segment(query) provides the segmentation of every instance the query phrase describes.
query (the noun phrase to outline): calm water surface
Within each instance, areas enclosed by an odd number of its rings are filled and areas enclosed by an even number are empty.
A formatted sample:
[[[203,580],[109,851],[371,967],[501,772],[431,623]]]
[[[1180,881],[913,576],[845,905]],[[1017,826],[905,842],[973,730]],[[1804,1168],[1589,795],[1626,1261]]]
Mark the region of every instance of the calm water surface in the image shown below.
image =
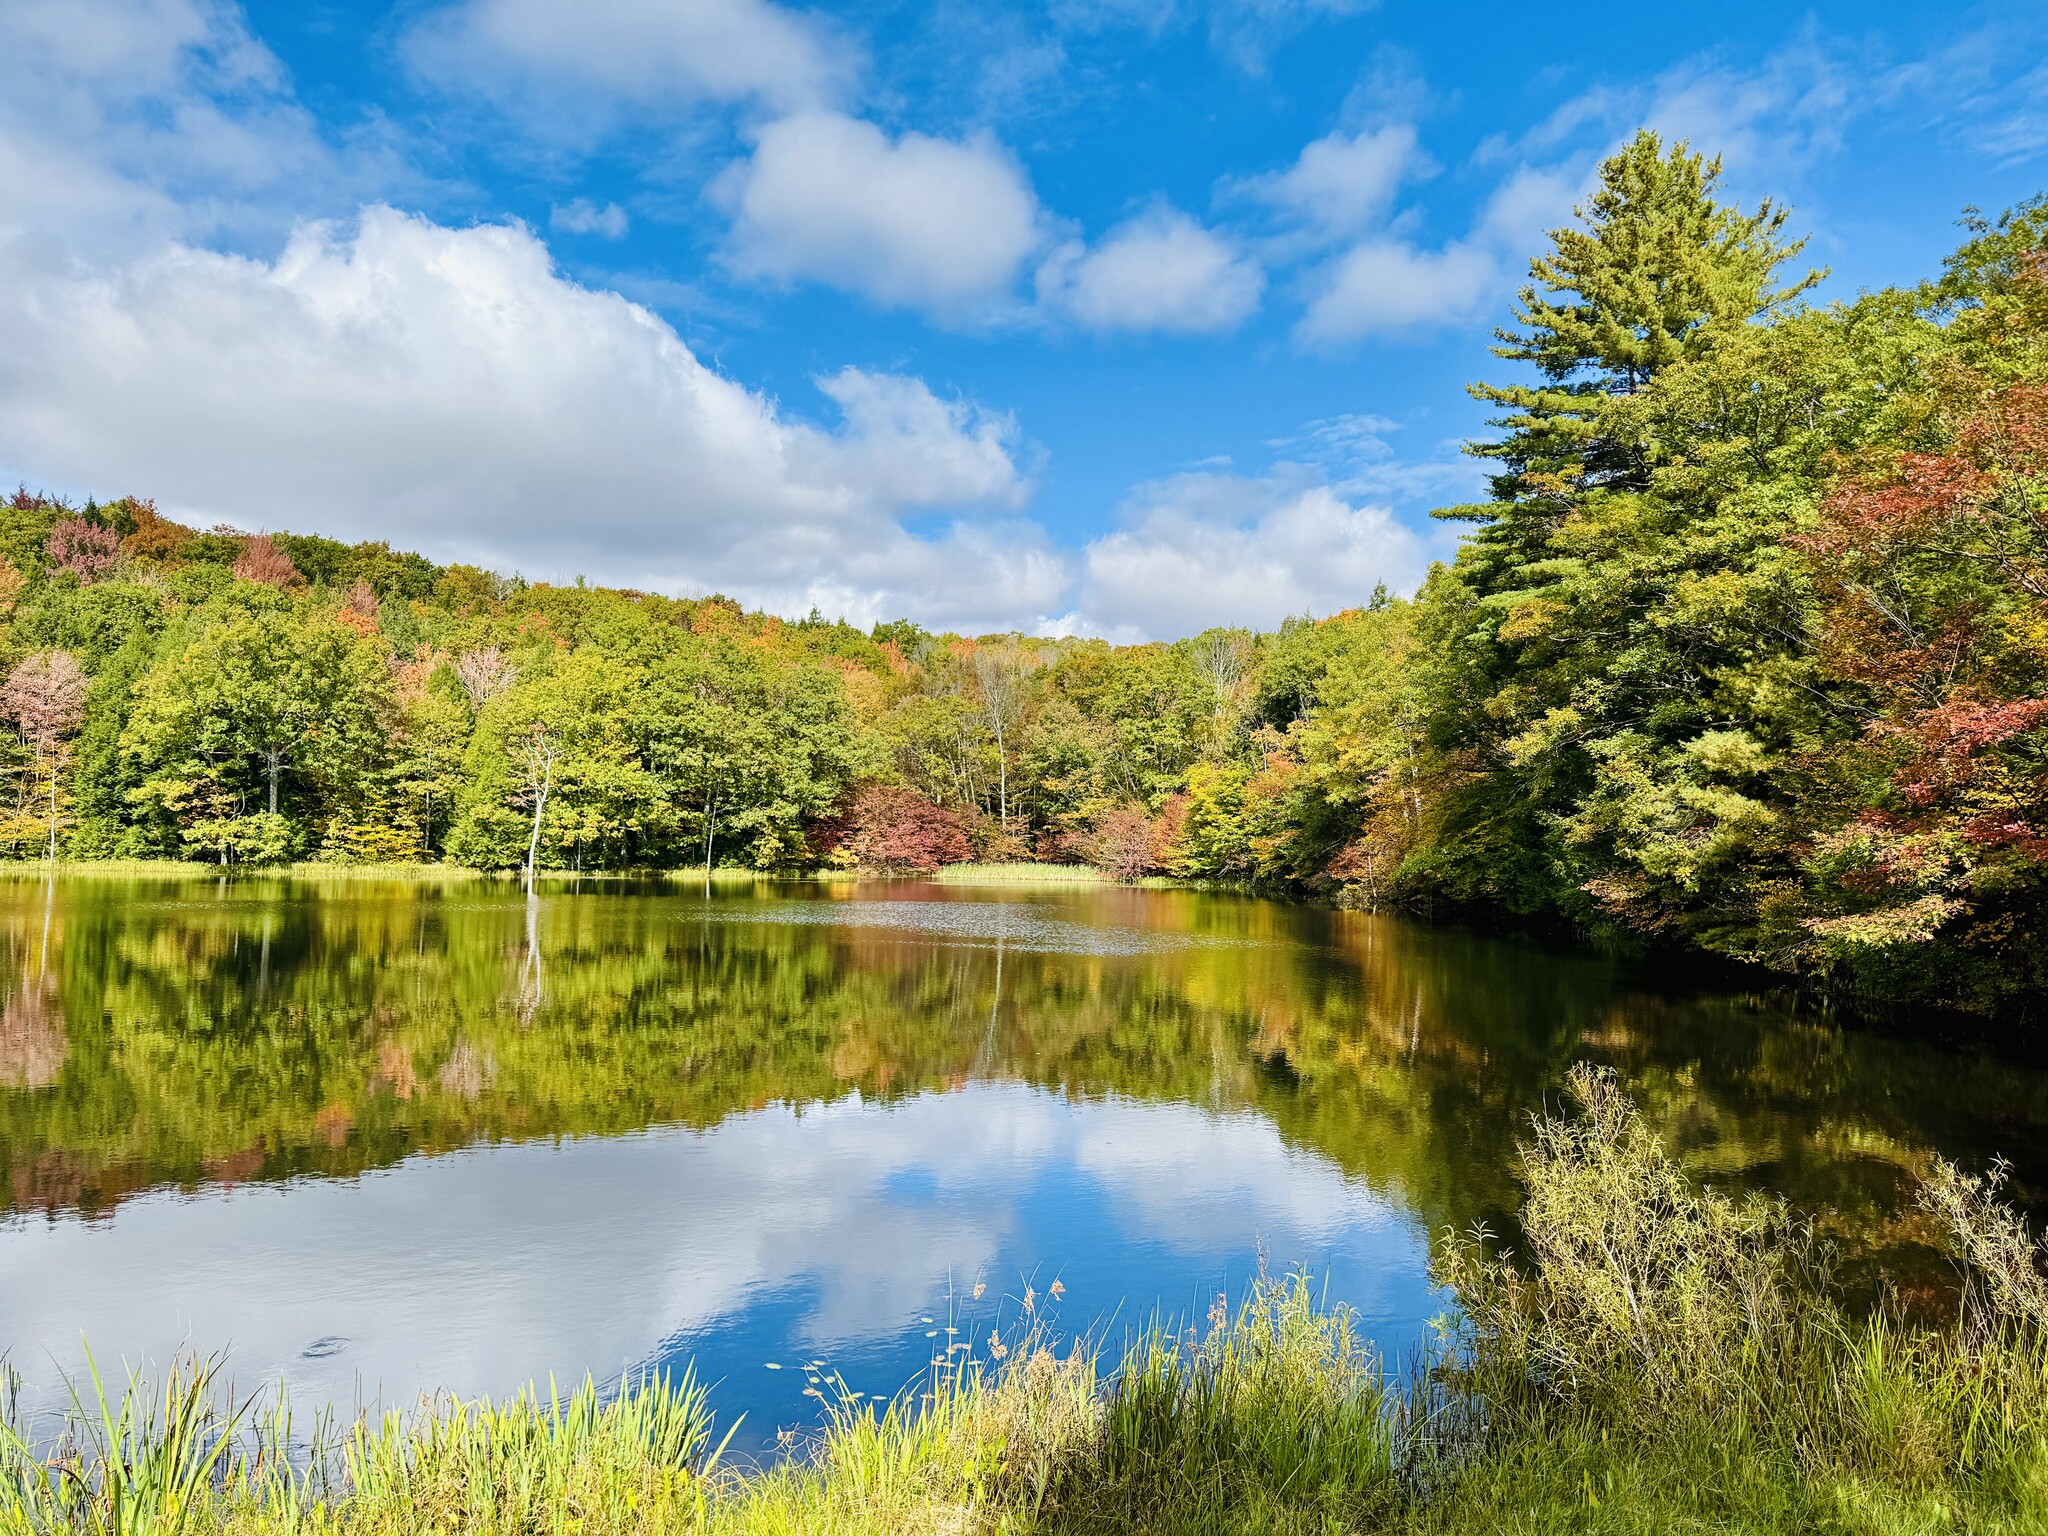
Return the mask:
[[[2010,1059],[1847,1031],[1777,999],[1675,988],[1608,962],[1363,915],[1183,892],[977,889],[908,883],[552,889],[535,906],[488,884],[80,879],[0,884],[0,1343],[32,1402],[50,1400],[84,1356],[160,1366],[182,1350],[227,1351],[240,1383],[285,1379],[296,1403],[405,1404],[440,1388],[468,1395],[695,1362],[752,1445],[814,1420],[803,1367],[823,1360],[858,1390],[891,1393],[939,1352],[1015,1324],[1026,1295],[1063,1330],[1116,1339],[1158,1312],[1194,1318],[1258,1269],[1305,1265],[1398,1353],[1441,1306],[1425,1275],[1429,1234],[1447,1225],[1511,1228],[1514,1141],[1576,1058],[1615,1063],[1686,1164],[1712,1182],[1779,1189],[1820,1220],[1861,1280],[1931,1290],[1944,1272],[1910,1203],[1913,1174],[1935,1150],[1974,1164],[2011,1157],[2020,1200],[2039,1210],[2048,1169],[2048,1073]]]

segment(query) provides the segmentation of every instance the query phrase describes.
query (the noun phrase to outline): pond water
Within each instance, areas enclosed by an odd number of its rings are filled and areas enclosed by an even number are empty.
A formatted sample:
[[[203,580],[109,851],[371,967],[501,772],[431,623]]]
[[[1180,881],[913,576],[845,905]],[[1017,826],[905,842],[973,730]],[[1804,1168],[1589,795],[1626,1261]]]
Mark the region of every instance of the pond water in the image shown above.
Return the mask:
[[[426,1392],[488,1393],[693,1364],[746,1446],[816,1422],[808,1366],[887,1395],[935,1357],[1036,1319],[1115,1343],[1156,1315],[1195,1321],[1259,1270],[1304,1266],[1398,1357],[1442,1307],[1426,1276],[1430,1235],[1449,1225],[1512,1231],[1515,1142],[1578,1058],[1614,1063],[1686,1165],[1716,1184],[1782,1190],[1841,1246],[1851,1278],[1935,1295],[1947,1274],[1910,1202],[1913,1176],[1935,1150],[1974,1165],[2010,1157],[2019,1200],[2039,1210],[2048,1169],[2048,1072],[1986,1051],[1860,1034],[1774,997],[1689,987],[1609,961],[1361,914],[1180,891],[881,883],[554,886],[533,903],[488,882],[78,879],[0,882],[0,1343],[30,1404],[55,1400],[91,1345],[104,1371],[223,1351],[239,1384],[285,1380],[295,1405],[407,1405]]]

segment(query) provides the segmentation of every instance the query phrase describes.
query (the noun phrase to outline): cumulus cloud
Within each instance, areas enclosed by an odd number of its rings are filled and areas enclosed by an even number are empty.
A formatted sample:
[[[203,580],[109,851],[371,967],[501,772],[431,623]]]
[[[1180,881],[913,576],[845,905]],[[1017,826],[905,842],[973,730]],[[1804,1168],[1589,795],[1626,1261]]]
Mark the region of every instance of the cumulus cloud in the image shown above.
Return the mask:
[[[1542,247],[1547,231],[1567,221],[1590,172],[1590,162],[1560,167],[1522,166],[1495,187],[1466,236],[1433,248],[1387,234],[1368,235],[1344,249],[1310,275],[1308,301],[1294,332],[1298,343],[1313,349],[1328,349],[1372,336],[1401,335],[1430,325],[1465,322],[1494,309],[1521,274],[1528,256]]]
[[[763,0],[581,0],[571,7],[556,0],[459,0],[419,18],[402,37],[402,51],[413,68],[427,77],[511,101],[537,88],[551,97],[595,89],[611,101],[646,108],[709,102],[750,102],[787,110],[834,99],[848,87],[859,62],[852,49],[814,19]]]
[[[1356,233],[1383,218],[1403,182],[1428,173],[1431,163],[1421,151],[1415,126],[1402,122],[1348,133],[1340,129],[1307,144],[1289,168],[1249,180],[1236,189],[1275,208],[1292,219],[1329,235]]]
[[[1087,546],[1078,613],[1089,626],[1126,640],[1178,635],[1217,625],[1271,626],[1280,616],[1304,613],[1323,615],[1363,603],[1381,581],[1397,591],[1414,587],[1427,563],[1422,540],[1382,506],[1351,504],[1321,480],[1285,468],[1259,478],[1205,472],[1183,474],[1141,487],[1124,509],[1124,526]]]
[[[1231,330],[1257,308],[1265,280],[1259,265],[1230,242],[1176,209],[1161,206],[1115,228],[1091,249],[1073,242],[1054,254],[1039,271],[1037,282],[1041,302],[1065,311],[1092,329],[1196,333]]]
[[[1394,163],[1392,127],[1349,138],[1339,133],[1309,146],[1292,169],[1246,188],[1299,211],[1315,207],[1359,211],[1354,242],[1309,274],[1296,341],[1312,349],[1327,349],[1431,325],[1466,322],[1498,305],[1552,229],[1568,221],[1591,182],[1598,160],[1643,126],[1722,155],[1733,183],[1769,176],[1773,182],[1838,148],[1843,125],[1854,112],[1899,89],[1902,75],[1858,70],[1814,35],[1806,35],[1747,70],[1710,55],[1689,59],[1641,83],[1597,85],[1573,97],[1524,134],[1489,139],[1474,156],[1478,165],[1497,168],[1502,178],[1464,235],[1432,246],[1407,237],[1400,224],[1368,229],[1393,192],[1383,178],[1404,174]],[[1849,85],[1859,75],[1869,81],[1860,97]],[[1346,204],[1345,187],[1355,187],[1356,199]]]
[[[352,204],[371,185],[399,189],[423,185],[374,131],[338,146],[328,143],[290,93],[282,65],[250,33],[237,9],[211,0],[129,0],[86,8],[58,0],[20,0],[0,8],[0,237],[39,247],[45,261],[84,260],[151,249],[173,236],[249,238],[273,235],[308,205]]]
[[[962,630],[1066,624],[1175,634],[1213,615],[1157,605],[1134,588],[1187,535],[1190,592],[1213,587],[1216,611],[1270,623],[1291,609],[1357,600],[1323,583],[1368,537],[1379,492],[1330,478],[1233,481],[1241,504],[1145,489],[1118,532],[1085,552],[1059,547],[1026,514],[1036,459],[1012,418],[891,372],[828,368],[813,395],[781,403],[706,365],[668,323],[622,297],[565,280],[535,233],[516,223],[457,228],[389,208],[374,188],[425,188],[389,136],[326,134],[292,95],[287,75],[225,0],[111,0],[88,17],[54,0],[21,0],[0,18],[0,470],[57,490],[149,493],[186,518],[375,538],[550,580],[574,575],[683,592],[715,588],[783,613],[816,607],[864,623],[900,615]],[[824,107],[777,104],[831,91],[819,34],[798,13],[732,4],[692,10],[689,26],[797,26],[794,74],[775,77],[705,56],[675,91],[723,94],[775,112],[716,192],[735,218],[729,259],[768,279],[812,278],[950,318],[998,315],[1019,304],[1018,278],[1046,250],[1048,221],[1020,168],[993,142],[892,134]],[[1101,329],[1223,330],[1257,307],[1264,275],[1253,256],[1226,236],[1163,204],[1048,264],[1045,309]],[[511,0],[464,0],[420,25],[474,27],[478,46],[542,57],[547,16]],[[564,232],[612,236],[628,224],[622,208],[581,199],[557,206],[549,222]],[[598,30],[661,18],[616,0],[589,13]],[[1329,155],[1364,176],[1364,136],[1326,140]],[[567,43],[564,69],[597,69]]]
[[[373,206],[354,229],[308,225],[269,263],[180,246],[92,278],[19,266],[0,272],[10,346],[0,357],[0,460],[54,483],[143,488],[171,505],[247,524],[315,528],[342,538],[385,537],[440,557],[683,590],[719,589],[784,610],[820,605],[858,617],[932,610],[932,593],[988,605],[986,619],[1028,624],[1058,601],[1066,572],[1035,528],[974,528],[975,512],[1014,508],[1026,493],[1010,420],[934,394],[918,380],[846,370],[823,381],[843,420],[835,431],[805,422],[704,365],[664,321],[613,293],[586,290],[558,276],[542,243],[518,225],[455,229]],[[935,541],[911,536],[898,519],[952,511],[965,520]]]
[[[1460,241],[1433,251],[1395,240],[1373,240],[1350,247],[1325,270],[1299,324],[1297,335],[1317,344],[1340,343],[1365,336],[1472,316],[1492,293],[1500,279],[1500,266],[1490,251]]]
[[[615,202],[599,205],[588,199],[580,198],[550,209],[550,228],[573,234],[593,234],[612,240],[622,239],[629,230],[629,219],[624,209]]]
[[[991,140],[954,141],[912,132],[893,138],[871,123],[835,112],[815,111],[788,115],[760,130],[752,154],[718,179],[712,197],[734,220],[727,257],[740,272],[775,280],[810,279],[848,289],[885,304],[960,313],[999,301],[1009,292],[1023,263],[1041,242],[1040,207],[1020,166]]]

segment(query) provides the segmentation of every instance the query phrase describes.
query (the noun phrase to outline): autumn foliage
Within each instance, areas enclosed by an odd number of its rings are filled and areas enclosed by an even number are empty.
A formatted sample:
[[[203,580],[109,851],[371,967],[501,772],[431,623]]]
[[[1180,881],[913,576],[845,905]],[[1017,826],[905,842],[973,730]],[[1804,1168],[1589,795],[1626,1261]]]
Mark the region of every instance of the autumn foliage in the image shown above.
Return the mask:
[[[1487,499],[1442,511],[1468,530],[1412,598],[1368,589],[1345,612],[1130,644],[751,614],[735,601],[549,585],[364,544],[181,527],[138,498],[74,508],[23,489],[0,507],[0,633],[11,661],[65,643],[92,684],[82,723],[58,706],[80,689],[24,673],[1,763],[41,820],[0,841],[87,856],[436,858],[491,868],[861,867],[923,872],[972,858],[1090,862],[1116,880],[1161,873],[1383,907],[1492,918],[1764,966],[1852,998],[2018,1011],[2048,990],[2048,260],[2048,201],[1976,225],[1937,281],[1820,305],[1782,210],[1724,203],[1714,161],[1642,134],[1600,167],[1596,193],[1536,258],[1499,354],[1530,366],[1475,393],[1497,407]],[[521,754],[541,726],[558,751],[542,797]]]
[[[914,790],[880,784],[863,787],[852,800],[845,817],[844,852],[862,867],[901,872],[930,872],[950,864],[968,862],[974,853],[958,818]]]
[[[239,578],[272,586],[282,591],[288,591],[305,586],[304,579],[287,554],[266,535],[258,534],[248,537],[233,566],[233,573]]]
[[[111,574],[121,555],[121,536],[113,530],[80,517],[60,519],[51,529],[46,547],[52,569],[69,573],[77,577],[81,585],[89,585]]]

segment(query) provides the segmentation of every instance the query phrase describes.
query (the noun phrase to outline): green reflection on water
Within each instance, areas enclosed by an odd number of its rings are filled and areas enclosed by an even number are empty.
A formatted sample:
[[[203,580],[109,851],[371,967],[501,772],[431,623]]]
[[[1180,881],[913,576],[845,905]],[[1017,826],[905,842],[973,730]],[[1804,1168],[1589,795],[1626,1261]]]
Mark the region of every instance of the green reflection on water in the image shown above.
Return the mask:
[[[1867,1274],[1873,1261],[1913,1285],[1930,1274],[1925,1232],[1910,1208],[1910,1179],[1933,1148],[1976,1164],[1999,1152],[2016,1159],[2021,1200],[2038,1206],[2048,1114],[2048,1074],[1989,1057],[1848,1032],[1766,997],[1648,989],[1599,960],[1375,917],[1188,892],[1098,888],[1026,893],[912,885],[555,888],[533,906],[490,884],[81,879],[0,882],[0,964],[11,990],[0,1023],[0,1199],[9,1211],[101,1211],[147,1187],[357,1172],[484,1140],[616,1133],[662,1123],[702,1127],[767,1103],[891,1097],[980,1077],[1014,1078],[1068,1092],[1256,1108],[1283,1131],[1438,1225],[1511,1224],[1514,1141],[1574,1058],[1617,1063],[1673,1146],[1703,1178],[1776,1187],[1819,1218]]]

